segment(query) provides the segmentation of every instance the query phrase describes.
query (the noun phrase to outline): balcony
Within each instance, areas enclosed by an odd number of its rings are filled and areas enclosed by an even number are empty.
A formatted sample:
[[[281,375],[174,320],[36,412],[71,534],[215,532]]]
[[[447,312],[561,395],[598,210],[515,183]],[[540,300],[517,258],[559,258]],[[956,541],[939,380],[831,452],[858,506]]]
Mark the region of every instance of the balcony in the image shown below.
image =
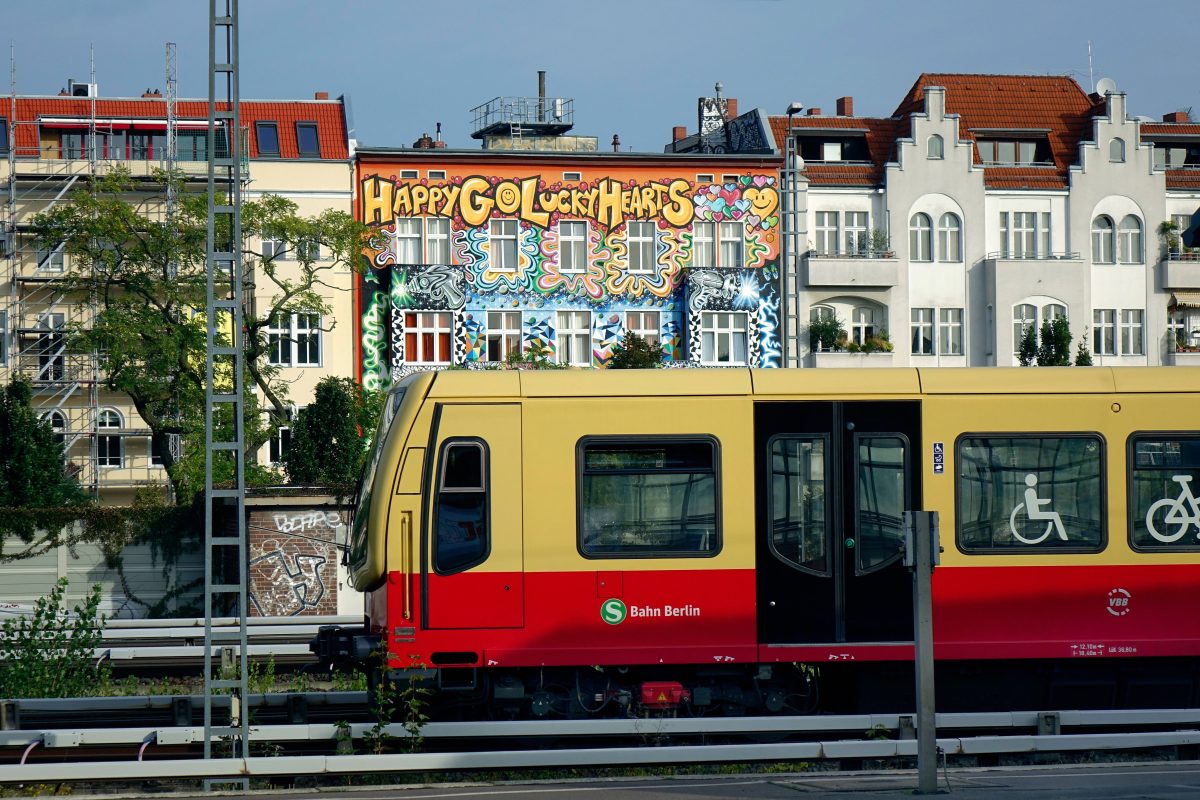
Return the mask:
[[[809,252],[806,257],[806,282],[808,286],[819,287],[889,288],[897,285],[899,275],[898,262],[893,252],[853,254],[824,254]]]
[[[808,356],[808,366],[823,368],[865,368],[888,367],[892,366],[894,353],[890,352],[864,352],[828,351],[826,352],[811,352]]]
[[[1161,272],[1162,288],[1166,290],[1183,289],[1200,289],[1200,252],[1168,252],[1161,262]]]

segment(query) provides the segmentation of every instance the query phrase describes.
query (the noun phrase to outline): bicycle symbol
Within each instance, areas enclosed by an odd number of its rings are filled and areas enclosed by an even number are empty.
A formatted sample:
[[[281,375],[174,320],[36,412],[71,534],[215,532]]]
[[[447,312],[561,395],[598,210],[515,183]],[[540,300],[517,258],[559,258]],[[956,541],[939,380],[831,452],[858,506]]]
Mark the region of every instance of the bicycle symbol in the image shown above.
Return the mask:
[[[1041,509],[1051,504],[1052,500],[1039,498],[1036,491],[1037,479],[1035,474],[1030,473],[1024,478],[1027,488],[1024,493],[1025,500],[1015,506],[1010,515],[1009,526],[1014,537],[1023,543],[1033,545],[1040,543],[1049,537],[1051,533],[1057,531],[1058,537],[1064,541],[1068,540],[1059,512]],[[1021,534],[1017,524],[1017,517],[1024,508],[1027,519],[1032,522],[1046,520],[1046,527],[1040,536],[1031,538]]]
[[[1182,538],[1190,527],[1195,525],[1197,529],[1197,538],[1200,538],[1200,502],[1192,492],[1189,485],[1192,479],[1191,475],[1175,475],[1171,479],[1181,486],[1178,498],[1163,498],[1150,505],[1146,515],[1146,526],[1151,536],[1163,543],[1172,543]],[[1161,519],[1163,533],[1160,533],[1154,521],[1160,512],[1165,512]],[[1167,528],[1172,525],[1178,526],[1173,533],[1166,533]]]

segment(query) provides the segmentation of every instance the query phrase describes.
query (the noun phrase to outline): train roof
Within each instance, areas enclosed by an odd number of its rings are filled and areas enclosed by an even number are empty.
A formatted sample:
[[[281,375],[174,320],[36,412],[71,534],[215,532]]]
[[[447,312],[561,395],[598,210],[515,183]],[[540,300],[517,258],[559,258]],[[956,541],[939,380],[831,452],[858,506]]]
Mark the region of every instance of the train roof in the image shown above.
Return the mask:
[[[881,396],[983,394],[1016,394],[1200,393],[1200,367],[1103,367],[1025,368],[985,367],[975,368],[750,369],[573,370],[452,370],[437,373],[428,394],[431,398],[470,397],[480,398],[706,396]]]

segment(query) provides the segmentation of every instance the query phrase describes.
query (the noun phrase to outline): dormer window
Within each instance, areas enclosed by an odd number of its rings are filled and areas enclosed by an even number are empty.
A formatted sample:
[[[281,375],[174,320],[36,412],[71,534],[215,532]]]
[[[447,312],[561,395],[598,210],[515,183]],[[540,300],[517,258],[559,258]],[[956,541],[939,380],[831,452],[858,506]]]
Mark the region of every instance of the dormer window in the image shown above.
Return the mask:
[[[992,138],[980,136],[976,142],[981,161],[986,166],[1015,166],[1048,165],[1053,163],[1048,139],[1044,137],[1015,137],[999,136]]]
[[[843,131],[820,131],[822,132],[807,131],[797,137],[801,158],[807,163],[867,162],[871,161],[865,135],[848,135]]]
[[[1191,169],[1200,168],[1200,142],[1185,142],[1173,140],[1174,141],[1157,141],[1153,142],[1154,152],[1154,166],[1163,169]]]

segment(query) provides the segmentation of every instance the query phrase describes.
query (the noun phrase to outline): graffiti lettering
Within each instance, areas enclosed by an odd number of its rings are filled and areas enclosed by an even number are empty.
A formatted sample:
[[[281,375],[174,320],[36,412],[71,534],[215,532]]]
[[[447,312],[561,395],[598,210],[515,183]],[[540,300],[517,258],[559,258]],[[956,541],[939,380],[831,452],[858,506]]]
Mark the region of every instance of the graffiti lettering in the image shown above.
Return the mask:
[[[537,176],[504,180],[494,183],[479,175],[465,178],[457,185],[453,183],[431,186],[413,183],[398,183],[375,175],[362,179],[363,218],[368,224],[383,225],[398,217],[427,216],[459,217],[466,226],[482,226],[494,212],[516,217],[542,230],[551,226],[556,216],[593,220],[604,228],[615,230],[628,219],[643,220],[662,218],[671,226],[683,227],[691,223],[694,213],[689,182],[684,179],[631,185],[609,178],[559,189],[539,190],[543,185]]]
[[[293,514],[274,514],[272,518],[277,531],[285,533],[301,532],[318,528],[326,528],[337,529],[343,525],[340,515],[335,512],[313,511]]]

